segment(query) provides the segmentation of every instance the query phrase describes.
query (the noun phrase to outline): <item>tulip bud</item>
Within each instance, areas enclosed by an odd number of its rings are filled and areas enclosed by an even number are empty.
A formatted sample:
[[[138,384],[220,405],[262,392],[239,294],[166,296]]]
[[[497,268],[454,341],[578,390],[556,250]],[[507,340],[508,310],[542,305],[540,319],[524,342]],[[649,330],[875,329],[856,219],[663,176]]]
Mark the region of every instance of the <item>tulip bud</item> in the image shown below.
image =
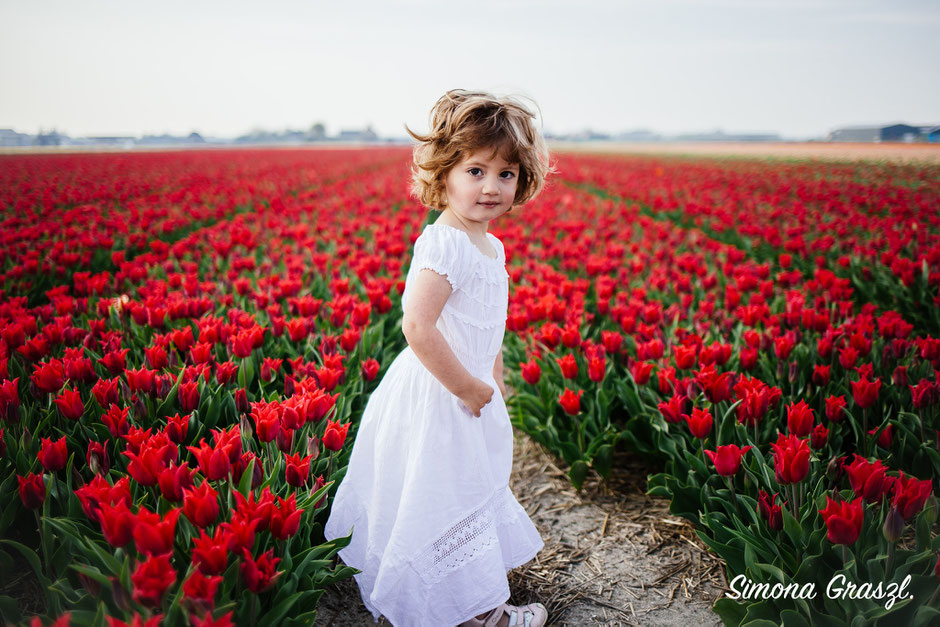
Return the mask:
[[[904,525],[904,519],[898,512],[896,507],[892,506],[886,516],[882,529],[883,534],[886,540],[893,543],[898,541],[903,533]]]
[[[6,445],[4,437],[4,429],[0,427],[0,458],[5,457],[6,449]]]
[[[112,596],[118,608],[125,612],[129,611],[131,608],[131,600],[130,596],[118,578],[114,577],[109,577],[112,584]]]
[[[937,578],[940,578],[940,554],[938,554],[938,559],[934,569],[934,573]]]
[[[247,414],[242,413],[239,418],[239,429],[241,434],[250,440],[254,432]]]
[[[306,450],[308,456],[315,460],[319,455],[319,439],[315,436],[313,436],[308,439]]]
[[[276,439],[276,444],[279,450],[286,454],[290,454],[292,449],[293,437],[293,431],[282,427],[278,432]]]
[[[289,375],[285,377],[284,392],[285,396],[289,397],[294,395],[295,391],[296,382],[293,376]]]
[[[99,597],[101,590],[101,584],[96,580],[82,573],[78,573],[78,577],[81,584],[89,593],[93,597]]]
[[[243,388],[235,391],[235,400],[237,411],[241,414],[246,414],[251,412],[251,408],[247,398],[245,390]]]
[[[829,480],[834,483],[838,483],[843,476],[844,470],[841,457],[837,455],[832,457],[827,466],[826,475]]]

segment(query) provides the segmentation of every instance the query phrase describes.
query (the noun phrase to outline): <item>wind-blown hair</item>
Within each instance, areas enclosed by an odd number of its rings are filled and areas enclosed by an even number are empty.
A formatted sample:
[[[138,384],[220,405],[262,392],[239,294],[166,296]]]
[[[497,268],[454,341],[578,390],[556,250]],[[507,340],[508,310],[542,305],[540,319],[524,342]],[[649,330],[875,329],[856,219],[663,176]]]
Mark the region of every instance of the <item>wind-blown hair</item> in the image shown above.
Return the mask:
[[[555,171],[549,162],[547,146],[533,123],[535,117],[531,110],[511,97],[498,98],[488,93],[455,89],[449,91],[436,102],[430,113],[430,132],[425,135],[417,134],[405,126],[406,131],[419,142],[414,148],[413,153],[411,194],[424,205],[435,210],[443,210],[447,205],[445,179],[450,170],[465,158],[480,149],[492,147],[507,163],[519,165],[519,176],[513,206],[522,205],[536,196],[542,189],[548,174]]]

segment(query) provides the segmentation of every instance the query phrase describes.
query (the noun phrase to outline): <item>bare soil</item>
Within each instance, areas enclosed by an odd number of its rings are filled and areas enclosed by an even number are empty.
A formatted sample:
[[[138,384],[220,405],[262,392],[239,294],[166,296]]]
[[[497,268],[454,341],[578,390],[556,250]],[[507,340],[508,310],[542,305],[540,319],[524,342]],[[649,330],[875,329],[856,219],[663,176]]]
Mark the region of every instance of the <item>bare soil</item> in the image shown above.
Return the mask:
[[[845,161],[868,160],[882,160],[896,162],[917,162],[929,164],[940,163],[940,144],[931,144],[823,142],[607,142],[555,142],[549,148],[559,152],[569,152],[633,154],[662,154],[681,155],[763,157],[794,159],[812,159]]]
[[[716,625],[721,623],[710,607],[726,590],[722,562],[705,548],[688,522],[668,514],[668,502],[645,495],[646,478],[652,468],[632,456],[618,453],[609,485],[595,477],[588,480],[580,494],[572,487],[560,465],[524,433],[516,432],[511,488],[539,531],[546,545],[535,559],[509,573],[512,605],[539,601],[548,608],[550,625]],[[371,614],[363,606],[357,585],[352,578],[328,589],[320,601],[317,625],[331,626],[374,625]],[[388,625],[383,616],[379,624]]]

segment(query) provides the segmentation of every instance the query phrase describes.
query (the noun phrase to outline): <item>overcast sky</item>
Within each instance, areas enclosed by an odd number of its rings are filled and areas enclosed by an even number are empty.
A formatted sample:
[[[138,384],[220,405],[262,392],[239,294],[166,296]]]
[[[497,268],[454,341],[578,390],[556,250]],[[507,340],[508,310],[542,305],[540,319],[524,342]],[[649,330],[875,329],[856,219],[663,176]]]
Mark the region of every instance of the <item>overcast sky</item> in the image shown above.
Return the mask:
[[[54,128],[71,135],[187,134],[194,130],[211,137],[232,137],[254,129],[306,129],[321,120],[329,133],[371,125],[380,136],[404,137],[404,124],[425,131],[429,108],[445,90],[457,87],[527,95],[537,102],[546,132],[652,130],[668,134],[691,131],[778,132],[786,138],[817,137],[838,126],[900,122],[940,124],[940,3],[936,0],[440,0],[220,1],[216,0],[100,1],[0,0],[0,127],[31,133]]]

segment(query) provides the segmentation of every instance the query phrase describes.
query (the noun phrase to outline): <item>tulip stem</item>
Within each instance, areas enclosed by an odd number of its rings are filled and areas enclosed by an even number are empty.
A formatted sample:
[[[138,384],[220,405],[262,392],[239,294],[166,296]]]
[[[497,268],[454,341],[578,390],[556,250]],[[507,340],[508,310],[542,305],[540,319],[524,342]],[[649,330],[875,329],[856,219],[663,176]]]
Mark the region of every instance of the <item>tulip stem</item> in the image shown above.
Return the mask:
[[[869,436],[867,428],[867,407],[863,411],[863,429],[862,433],[863,443],[863,449],[865,457],[867,458],[869,454]]]
[[[843,543],[842,548],[843,564],[845,569],[847,569],[848,556],[846,544],[845,546]]]
[[[49,552],[46,540],[46,535],[43,531],[41,519],[38,509],[33,509],[33,511],[37,525],[37,529],[40,534],[40,543],[42,551],[45,570],[45,576],[51,578],[52,575],[49,563]]]
[[[725,477],[728,486],[731,493],[733,503],[735,508],[735,513],[740,513],[739,506],[735,490],[733,486],[733,477]]]
[[[886,582],[890,576],[892,570],[895,554],[895,548],[896,542],[888,542],[888,553],[886,567],[885,576]]]
[[[931,607],[940,595],[940,585],[938,585],[937,589],[936,589],[931,597],[926,604]]]
[[[255,627],[256,623],[257,606],[258,600],[257,594],[252,594],[251,596],[252,600],[251,605],[251,621],[250,623],[252,627]]]

